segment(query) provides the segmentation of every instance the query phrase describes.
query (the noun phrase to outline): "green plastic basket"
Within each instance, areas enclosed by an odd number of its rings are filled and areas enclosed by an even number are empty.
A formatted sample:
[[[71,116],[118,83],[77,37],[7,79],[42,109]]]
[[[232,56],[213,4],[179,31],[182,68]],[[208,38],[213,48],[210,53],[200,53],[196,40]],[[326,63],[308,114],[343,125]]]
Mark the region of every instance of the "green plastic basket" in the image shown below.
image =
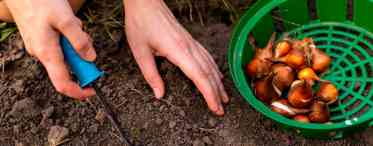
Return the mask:
[[[236,26],[231,39],[228,57],[230,72],[237,88],[243,96],[255,109],[276,122],[280,124],[287,129],[293,130],[306,137],[317,138],[341,138],[350,133],[368,128],[373,125],[373,90],[371,90],[373,82],[373,33],[373,15],[373,0],[354,0],[352,6],[348,6],[348,0],[318,0],[314,1],[302,0],[257,0],[255,4],[247,11]],[[331,118],[332,124],[301,123],[287,118],[271,111],[269,107],[257,99],[253,93],[249,83],[250,79],[246,76],[244,67],[250,60],[254,54],[253,48],[248,44],[248,35],[252,34],[260,47],[264,47],[273,31],[281,33],[286,32],[292,37],[301,39],[305,37],[312,37],[319,48],[323,50],[333,58],[329,71],[321,76],[322,78],[333,82],[339,90],[340,94],[338,103],[331,106]]]

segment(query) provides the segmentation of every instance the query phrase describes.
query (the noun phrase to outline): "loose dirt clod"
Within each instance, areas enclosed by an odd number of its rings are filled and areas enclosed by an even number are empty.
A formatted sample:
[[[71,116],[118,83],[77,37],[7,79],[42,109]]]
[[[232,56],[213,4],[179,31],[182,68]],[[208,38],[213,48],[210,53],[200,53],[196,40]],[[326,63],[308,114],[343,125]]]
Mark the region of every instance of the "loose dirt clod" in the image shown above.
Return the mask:
[[[17,92],[15,93],[19,93],[19,94],[23,92],[24,90],[25,81],[23,80],[17,80],[11,85],[12,87],[11,88]]]
[[[16,118],[23,117],[27,118],[34,117],[40,114],[40,107],[36,105],[36,104],[33,100],[29,98],[26,98],[16,102],[13,106],[11,111],[8,114],[8,116],[11,116]]]
[[[170,128],[174,128],[175,127],[177,123],[174,121],[170,121],[169,126]]]
[[[210,136],[204,136],[202,139],[204,143],[211,145],[213,144],[212,140],[208,137]]]
[[[197,139],[193,141],[192,144],[194,146],[205,146],[205,144],[203,143],[204,142],[199,139]]]
[[[157,118],[155,121],[156,125],[161,125],[163,121],[161,118]]]
[[[214,127],[216,126],[217,122],[215,118],[210,117],[208,121],[209,126]]]
[[[99,121],[102,125],[104,122],[105,118],[105,114],[104,110],[100,108],[97,112],[95,118],[98,122]]]
[[[90,132],[93,133],[97,133],[99,128],[99,125],[98,124],[94,124],[92,125],[88,128],[89,133]]]
[[[69,132],[69,130],[67,128],[56,125],[56,126],[51,127],[49,132],[48,135],[48,142],[49,146],[57,146],[61,144],[63,144],[63,143],[68,141],[68,139],[64,139],[68,136]]]
[[[187,116],[186,115],[185,111],[184,110],[180,110],[179,115],[183,117]]]
[[[15,142],[15,146],[25,146],[25,144],[21,142],[17,141]]]

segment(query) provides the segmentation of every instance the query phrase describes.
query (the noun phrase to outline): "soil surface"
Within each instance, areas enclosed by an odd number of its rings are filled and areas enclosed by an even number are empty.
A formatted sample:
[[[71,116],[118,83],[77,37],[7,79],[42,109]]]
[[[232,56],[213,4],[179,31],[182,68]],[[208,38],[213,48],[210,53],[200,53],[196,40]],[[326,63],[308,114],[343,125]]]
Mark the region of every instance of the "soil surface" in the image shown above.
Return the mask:
[[[123,33],[121,6],[120,1],[103,0],[90,3],[83,8],[80,16],[84,21],[87,30],[93,38],[98,52],[97,64],[108,74],[98,81],[98,85],[120,122],[120,126],[134,145],[191,145],[195,146],[239,144],[250,145],[355,145],[373,145],[373,128],[338,141],[306,139],[293,133],[284,131],[281,127],[254,110],[240,95],[236,89],[230,77],[227,63],[226,54],[230,35],[233,26],[228,13],[215,6],[206,6],[203,10],[202,16],[195,11],[190,16],[187,8],[173,7],[176,16],[192,35],[206,47],[216,60],[225,77],[224,81],[226,89],[231,98],[231,102],[225,106],[226,113],[225,117],[217,117],[210,113],[201,95],[192,83],[178,68],[162,58],[157,58],[158,67],[167,86],[167,95],[160,101],[155,99],[151,90],[145,81],[131,53]],[[0,146],[12,145],[23,146],[39,146],[46,145],[52,141],[65,146],[83,146],[120,145],[117,132],[111,128],[109,121],[102,117],[102,112],[97,106],[97,102],[92,101],[93,105],[86,102],[75,101],[56,92],[48,78],[43,66],[35,59],[25,53],[20,35],[16,32],[8,40],[0,45],[0,58],[7,56],[5,68],[1,64],[0,81]]]

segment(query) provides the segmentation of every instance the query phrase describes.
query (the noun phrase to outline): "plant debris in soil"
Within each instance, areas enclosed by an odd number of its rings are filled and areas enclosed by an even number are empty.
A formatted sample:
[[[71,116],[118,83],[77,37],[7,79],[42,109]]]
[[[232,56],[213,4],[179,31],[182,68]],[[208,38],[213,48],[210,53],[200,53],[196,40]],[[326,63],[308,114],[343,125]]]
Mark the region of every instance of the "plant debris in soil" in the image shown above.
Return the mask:
[[[211,52],[221,70],[225,74],[224,85],[231,98],[230,104],[225,107],[226,113],[225,117],[217,117],[210,113],[201,94],[181,71],[163,58],[157,58],[157,64],[163,78],[166,82],[167,94],[161,101],[155,99],[151,90],[145,81],[131,53],[123,33],[121,10],[121,1],[104,0],[102,1],[93,1],[85,6],[80,17],[83,19],[86,31],[93,37],[95,47],[98,53],[97,65],[109,74],[98,81],[97,85],[101,88],[107,102],[112,108],[120,123],[120,127],[128,134],[131,143],[135,145],[226,145],[230,144],[259,145],[373,145],[372,134],[372,128],[366,131],[344,139],[332,141],[305,139],[295,134],[284,131],[275,123],[254,110],[239,94],[230,78],[226,59],[226,55],[230,34],[233,26],[230,15],[234,9],[228,9],[223,5],[198,5],[204,9],[203,17],[199,18],[198,9],[193,8],[191,13],[187,7],[184,9],[172,8],[178,18],[188,31]],[[96,110],[86,102],[77,101],[61,95],[56,92],[51,84],[43,67],[38,61],[24,53],[22,41],[19,33],[14,33],[0,45],[0,60],[6,56],[18,56],[8,60],[0,74],[0,145],[9,146],[17,145],[21,146],[48,145],[51,141],[64,146],[72,145],[81,146],[121,145],[115,130],[106,119],[97,116]],[[239,5],[237,13],[246,8],[241,8],[242,1],[232,0],[231,6]],[[24,55],[16,55],[21,51]],[[190,12],[194,19],[190,19]],[[218,0],[218,4],[224,4]],[[193,4],[197,1],[189,1]]]

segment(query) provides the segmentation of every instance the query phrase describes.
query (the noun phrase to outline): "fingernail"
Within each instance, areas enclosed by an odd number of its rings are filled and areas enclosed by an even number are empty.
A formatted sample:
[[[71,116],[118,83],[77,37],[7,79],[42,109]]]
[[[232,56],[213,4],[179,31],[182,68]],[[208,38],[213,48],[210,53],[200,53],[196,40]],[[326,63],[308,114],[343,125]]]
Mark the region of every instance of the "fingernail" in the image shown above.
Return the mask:
[[[217,113],[218,116],[223,116],[224,114],[224,110],[219,110]]]
[[[161,90],[158,88],[153,88],[154,93],[156,98],[158,99],[162,98]]]
[[[224,114],[224,110],[222,106],[219,106],[219,110],[215,113],[219,116],[223,116]]]

